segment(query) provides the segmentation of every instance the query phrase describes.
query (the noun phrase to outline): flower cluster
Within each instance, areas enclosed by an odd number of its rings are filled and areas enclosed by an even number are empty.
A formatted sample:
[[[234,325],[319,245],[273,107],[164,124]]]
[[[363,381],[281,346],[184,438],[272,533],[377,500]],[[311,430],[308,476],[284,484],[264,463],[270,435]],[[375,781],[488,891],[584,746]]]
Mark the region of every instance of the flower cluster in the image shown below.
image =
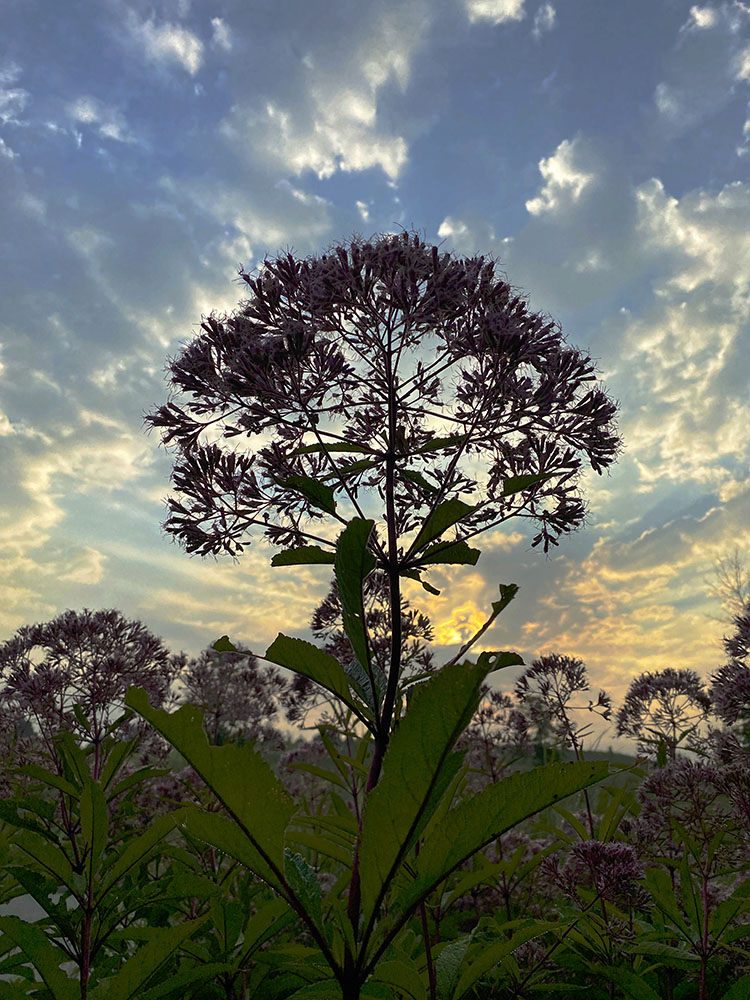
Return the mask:
[[[623,704],[616,717],[616,731],[618,736],[628,735],[642,740],[639,746],[641,752],[654,754],[654,744],[661,740],[665,743],[669,759],[674,760],[677,747],[685,735],[694,735],[700,725],[706,721],[711,708],[711,699],[697,673],[691,670],[667,668],[661,671],[643,673],[632,681]]]
[[[477,500],[463,523],[468,535],[521,515],[538,526],[532,544],[547,547],[582,523],[585,511],[577,486],[584,459],[600,474],[613,462],[621,445],[613,424],[617,406],[598,385],[591,357],[566,345],[557,324],[529,310],[523,298],[495,274],[495,263],[482,256],[458,260],[406,232],[333,246],[328,253],[299,260],[288,254],[265,260],[258,273],[239,272],[251,295],[232,316],[211,315],[201,325],[202,332],[170,363],[173,396],[146,419],[177,452],[166,529],[194,553],[239,553],[248,530],[257,525],[271,542],[287,548],[322,539],[309,528],[321,515],[320,505],[299,487],[299,477],[324,481],[360,515],[361,488],[381,490],[395,444],[398,455],[392,470],[397,533],[408,533],[421,523],[426,508],[437,500],[470,492]],[[505,492],[504,480],[537,474],[541,478],[524,491]],[[482,483],[477,479],[475,465],[479,456],[489,460]],[[248,439],[249,453],[238,449],[236,438]],[[456,387],[449,397],[443,393],[443,384]]]

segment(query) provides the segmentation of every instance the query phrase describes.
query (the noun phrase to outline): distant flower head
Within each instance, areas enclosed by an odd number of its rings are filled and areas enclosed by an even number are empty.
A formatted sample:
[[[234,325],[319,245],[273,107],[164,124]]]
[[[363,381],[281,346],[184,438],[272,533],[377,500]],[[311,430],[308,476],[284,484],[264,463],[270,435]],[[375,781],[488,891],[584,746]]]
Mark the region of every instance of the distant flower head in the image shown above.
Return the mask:
[[[750,602],[747,602],[742,612],[735,616],[733,620],[735,627],[735,633],[730,637],[724,639],[725,648],[729,656],[737,660],[746,660],[750,655]]]
[[[568,713],[583,706],[570,706],[570,699],[576,692],[589,690],[589,685],[586,666],[581,659],[554,653],[535,659],[532,664],[518,679],[515,686],[516,695],[534,722],[543,727],[545,723],[552,722],[560,738],[566,743],[575,748],[580,746],[580,741],[591,728],[580,729]],[[590,712],[595,712],[608,721],[611,714],[611,697],[601,690],[596,703],[590,700],[586,709]]]
[[[732,725],[744,717],[750,714],[750,665],[737,660],[733,660],[717,671],[712,677],[712,686],[710,690],[715,715],[728,725]]]
[[[711,699],[697,673],[691,670],[667,668],[661,671],[643,673],[632,681],[623,704],[616,717],[616,731],[618,736],[628,735],[642,740],[641,751],[654,754],[653,742],[661,737],[665,741],[670,758],[674,758],[676,749],[684,732],[696,728],[706,720],[711,708]]]
[[[516,515],[533,520],[538,531],[532,542],[547,548],[583,522],[585,508],[577,483],[585,461],[599,474],[615,460],[620,444],[614,425],[616,405],[599,386],[591,358],[566,344],[556,323],[532,311],[507,282],[495,276],[495,262],[481,257],[457,259],[407,232],[335,245],[326,253],[300,260],[287,253],[266,261],[256,274],[239,271],[251,295],[232,316],[211,315],[201,323],[201,332],[170,364],[174,397],[146,418],[177,451],[166,529],[192,553],[241,553],[249,530],[256,525],[272,543],[285,547],[301,545],[311,538],[310,523],[321,517],[320,508],[293,481],[300,476],[326,481],[338,500],[356,511],[363,487],[372,496],[385,479],[386,452],[397,442],[398,459],[393,470],[398,534],[417,529],[433,499],[473,494],[473,509],[461,522],[466,529],[484,530]],[[546,477],[522,490],[506,491],[503,481],[531,473]],[[389,402],[397,407],[396,427],[389,423]]]
[[[0,727],[7,741],[13,731],[26,731],[13,754],[37,753],[40,737],[47,754],[54,754],[53,735],[61,729],[72,733],[85,743],[100,741],[108,725],[127,710],[122,699],[131,685],[144,686],[153,705],[169,708],[175,700],[171,687],[181,663],[141,622],[127,620],[116,610],[84,611],[68,610],[50,622],[21,628],[12,638],[0,646]],[[139,734],[141,752],[165,753],[167,745],[144,719],[132,719],[114,734],[120,740]],[[87,731],[71,710],[76,701],[91,724]],[[28,731],[28,722],[35,723],[38,735],[35,739]]]
[[[579,888],[592,889],[602,898],[614,903],[636,906],[644,903],[644,891],[637,881],[644,875],[644,866],[631,845],[618,842],[604,842],[590,840],[576,843],[570,849],[565,863],[560,867],[558,856],[554,855],[543,860],[541,864],[545,874],[567,897],[580,902]]]

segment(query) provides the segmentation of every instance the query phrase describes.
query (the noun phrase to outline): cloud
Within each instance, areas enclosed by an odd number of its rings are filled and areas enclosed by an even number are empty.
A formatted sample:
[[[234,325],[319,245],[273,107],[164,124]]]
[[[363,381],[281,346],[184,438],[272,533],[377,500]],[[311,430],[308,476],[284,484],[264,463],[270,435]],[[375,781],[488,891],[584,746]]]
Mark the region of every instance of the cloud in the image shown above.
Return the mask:
[[[551,2],[544,2],[538,9],[534,17],[534,21],[532,31],[532,35],[538,40],[544,32],[549,32],[554,28],[556,21],[556,11]]]
[[[0,65],[0,125],[20,125],[27,124],[20,117],[27,104],[30,95],[28,91],[20,87],[8,86],[17,82],[21,75],[21,67],[16,63],[10,61]]]
[[[687,24],[691,27],[699,29],[704,29],[712,27],[717,23],[717,13],[715,9],[709,6],[705,7],[693,6],[690,9],[690,20]]]
[[[80,555],[73,563],[66,572],[60,574],[59,579],[68,582],[93,586],[101,582],[105,574],[104,566],[107,558],[96,549],[90,546],[85,546],[82,550]]]
[[[136,141],[129,132],[124,116],[117,110],[90,96],[81,96],[68,105],[68,114],[73,121],[87,125],[97,126],[98,134],[103,138],[126,143],[132,143]]]
[[[585,188],[593,181],[594,175],[582,166],[580,153],[581,145],[579,141],[566,139],[559,144],[553,155],[539,161],[539,169],[545,182],[538,196],[525,202],[527,211],[533,215],[559,211],[564,207],[577,202]]]
[[[331,22],[329,29],[301,42],[305,48],[296,65],[288,69],[283,86],[263,99],[238,102],[224,120],[221,133],[254,164],[263,164],[273,170],[298,175],[310,170],[321,180],[339,173],[379,168],[395,183],[408,160],[407,139],[392,128],[384,129],[381,111],[386,97],[396,87],[403,95],[410,81],[411,62],[430,22],[430,8],[422,2],[392,8],[374,9],[350,28],[345,45],[340,42],[345,28]]]
[[[465,0],[467,15],[471,24],[482,21],[489,21],[495,25],[511,21],[521,21],[525,16],[524,4],[525,0]]]
[[[226,23],[222,18],[214,17],[211,21],[213,31],[212,36],[212,43],[213,47],[221,49],[226,52],[230,52],[233,46],[231,34]]]
[[[133,39],[142,46],[146,56],[157,65],[177,64],[193,77],[203,65],[203,43],[189,30],[179,25],[167,22],[157,25],[152,17],[145,21],[141,21],[131,12],[129,20],[129,27]]]

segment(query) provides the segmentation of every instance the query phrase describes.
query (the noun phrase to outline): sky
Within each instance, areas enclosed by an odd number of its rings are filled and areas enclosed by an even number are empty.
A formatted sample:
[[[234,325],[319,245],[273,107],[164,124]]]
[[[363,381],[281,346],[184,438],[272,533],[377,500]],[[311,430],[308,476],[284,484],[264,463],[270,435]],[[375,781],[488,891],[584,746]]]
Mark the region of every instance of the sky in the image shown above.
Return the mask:
[[[309,639],[308,619],[328,588],[328,568],[273,569],[263,541],[249,546],[239,561],[191,558],[162,532],[172,458],[143,427],[143,415],[166,401],[165,362],[196,334],[202,315],[234,309],[244,295],[236,274],[287,248],[304,257],[340,240],[409,228],[456,255],[494,254],[500,272],[527,295],[531,307],[558,320],[568,341],[595,356],[609,392],[619,400],[624,451],[608,476],[585,475],[588,523],[544,558],[526,521],[481,539],[478,566],[434,570],[441,597],[409,592],[434,621],[436,662],[445,662],[484,621],[501,583],[518,583],[521,592],[477,648],[517,649],[527,661],[550,651],[584,659],[594,689],[605,688],[618,706],[640,671],[690,667],[706,678],[723,663],[721,610],[711,590],[715,561],[736,551],[750,558],[750,3],[693,5],[682,0],[315,0],[67,0],[3,0],[0,61],[0,642],[22,625],[49,620],[68,608],[114,608],[144,623],[176,650],[197,654],[224,632],[261,654],[280,630]],[[506,691],[521,671],[514,667],[492,678]]]

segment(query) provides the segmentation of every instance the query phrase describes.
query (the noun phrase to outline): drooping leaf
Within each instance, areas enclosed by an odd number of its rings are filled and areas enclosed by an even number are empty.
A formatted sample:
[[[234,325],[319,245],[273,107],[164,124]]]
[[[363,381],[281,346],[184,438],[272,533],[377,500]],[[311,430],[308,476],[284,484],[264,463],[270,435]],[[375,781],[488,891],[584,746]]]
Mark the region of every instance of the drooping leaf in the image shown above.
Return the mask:
[[[400,475],[404,478],[420,486],[426,491],[430,493],[436,493],[438,488],[427,480],[421,473],[411,470],[404,469],[400,471]]]
[[[89,1000],[135,1000],[143,995],[142,988],[146,982],[171,956],[182,943],[187,938],[208,920],[211,915],[207,913],[203,917],[166,928],[152,929],[151,939],[124,963],[115,975],[101,980],[93,990],[88,991]]]
[[[262,904],[255,913],[250,916],[243,931],[243,939],[242,952],[238,961],[238,967],[242,967],[250,956],[272,937],[291,923],[296,919],[296,915],[284,900],[276,898]]]
[[[307,641],[279,634],[272,644],[266,651],[265,658],[270,661],[309,678],[328,690],[346,704],[363,721],[371,721],[371,715],[365,706],[361,704],[353,697],[347,676],[341,664],[332,656]]]
[[[401,570],[400,575],[414,580],[420,583],[425,590],[430,593],[436,595],[440,595],[440,590],[439,590],[421,578],[420,573],[416,570]]]
[[[304,476],[293,476],[283,481],[280,485],[291,488],[299,492],[314,506],[334,515],[336,508],[336,504],[333,489],[314,479]]]
[[[497,941],[482,949],[481,953],[468,964],[463,961],[454,990],[449,1000],[459,1000],[486,974],[498,965],[517,948],[536,937],[540,936],[549,930],[558,929],[559,923],[536,921],[514,921],[503,926],[510,928],[519,924],[527,924],[514,932],[510,938]]]
[[[326,551],[317,546],[302,546],[278,553],[273,556],[271,562],[271,566],[285,566],[315,564],[335,564],[335,551]]]
[[[80,983],[61,970],[60,965],[69,961],[69,956],[58,946],[54,944],[40,927],[26,922],[15,916],[1,916],[0,921],[0,931],[15,944],[36,969],[55,1000],[80,1000]]]
[[[410,550],[415,553],[421,549],[430,542],[438,538],[445,531],[475,509],[457,498],[453,498],[438,504],[422,526]]]
[[[449,544],[441,543],[436,543],[428,547],[419,558],[418,564],[461,564],[476,565],[481,552],[480,550],[469,546],[465,541],[461,540]]]
[[[114,859],[110,861],[101,873],[101,882],[95,886],[95,902],[97,906],[113,885],[121,879],[129,872],[139,867],[147,856],[161,845],[179,820],[181,810],[174,810],[166,814],[151,821],[145,831],[127,842]]]
[[[525,773],[515,773],[475,795],[449,811],[440,823],[433,826],[425,837],[418,856],[413,864],[416,874],[410,886],[389,903],[389,919],[397,921],[410,912],[443,879],[453,872],[458,866],[495,839],[524,820],[563,799],[607,777],[608,762],[547,764]]]
[[[269,765],[252,744],[210,747],[202,726],[204,711],[189,704],[181,707],[173,713],[151,707],[145,689],[130,687],[124,702],[145,718],[185,759],[214,793],[266,864],[268,876],[274,878],[283,871],[283,847],[284,833],[295,810],[295,804]]]
[[[344,628],[357,658],[365,668],[370,666],[370,651],[367,636],[363,598],[363,584],[366,577],[375,566],[375,558],[367,546],[375,522],[369,519],[353,518],[338,538],[335,565],[336,580],[342,608],[342,616]]]
[[[417,449],[412,454],[419,455],[424,454],[462,443],[466,438],[467,434],[458,434],[444,437],[438,437]]]
[[[399,992],[399,996],[409,1000],[425,1000],[426,994],[425,984],[415,964],[402,959],[395,959],[379,963],[371,978],[371,982],[384,984],[396,987]]]
[[[613,983],[621,989],[626,1000],[661,1000],[660,995],[638,974],[625,966],[609,966],[597,965],[591,970],[596,974]]]
[[[375,683],[375,692],[369,676],[357,659],[344,664],[344,670],[351,684],[366,704],[375,712],[376,708],[380,703],[387,684],[387,679],[383,670],[376,662],[370,663]]]
[[[517,585],[513,584],[504,585],[500,583],[499,587],[500,595],[500,601],[492,602],[492,608],[495,615],[499,615],[516,596],[519,589]]]
[[[556,473],[538,473],[534,474],[526,474],[508,478],[503,480],[504,488],[504,495],[509,496],[522,491],[535,484],[546,480],[552,477]]]
[[[461,968],[467,951],[473,937],[473,930],[471,933],[452,941],[443,948],[435,963],[435,968],[437,984],[437,1000],[454,1000],[457,985]]]
[[[348,476],[358,472],[373,468],[379,463],[375,460],[370,460],[362,459],[349,464],[345,466],[338,467],[336,471],[329,473],[322,477],[325,480],[334,480],[344,479]]]
[[[413,689],[414,695],[410,708],[394,733],[384,758],[382,777],[369,796],[364,810],[360,850],[362,914],[369,920],[413,842],[415,831],[430,818],[427,808],[455,742],[468,724],[478,704],[480,687],[487,673],[484,666],[468,667],[454,664],[443,669],[426,682]],[[439,804],[432,801],[433,810]]]

